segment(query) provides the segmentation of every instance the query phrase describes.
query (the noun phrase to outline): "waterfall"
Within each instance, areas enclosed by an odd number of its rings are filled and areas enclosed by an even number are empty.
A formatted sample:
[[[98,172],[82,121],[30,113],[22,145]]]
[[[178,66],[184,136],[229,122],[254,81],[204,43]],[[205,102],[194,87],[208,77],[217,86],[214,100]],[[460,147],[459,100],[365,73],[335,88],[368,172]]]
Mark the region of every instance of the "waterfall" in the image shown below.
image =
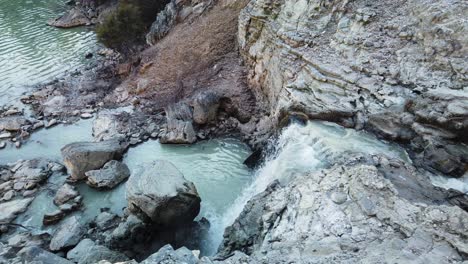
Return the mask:
[[[233,223],[243,209],[246,204],[252,197],[266,189],[268,185],[277,180],[282,184],[286,184],[296,175],[313,172],[325,167],[338,157],[352,152],[371,154],[384,153],[388,156],[405,160],[410,161],[406,152],[398,146],[381,141],[372,135],[364,132],[351,129],[346,129],[333,123],[314,121],[310,121],[306,125],[294,124],[284,128],[277,140],[271,142],[273,151],[269,154],[264,163],[256,172],[249,186],[243,190],[232,206],[226,210],[224,215],[219,219],[214,220],[211,232],[210,252],[214,253],[221,242],[225,228]]]

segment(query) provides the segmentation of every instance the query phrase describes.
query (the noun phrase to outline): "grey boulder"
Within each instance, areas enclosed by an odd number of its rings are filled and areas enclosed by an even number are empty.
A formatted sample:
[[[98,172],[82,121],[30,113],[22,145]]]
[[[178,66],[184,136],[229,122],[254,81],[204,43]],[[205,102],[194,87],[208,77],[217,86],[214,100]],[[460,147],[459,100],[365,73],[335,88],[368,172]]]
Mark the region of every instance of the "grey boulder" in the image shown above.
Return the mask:
[[[143,214],[144,217],[151,219],[150,221],[159,225],[170,226],[191,222],[199,213],[201,200],[194,184],[186,180],[182,173],[171,163],[167,161],[158,160],[151,163],[146,164],[134,172],[127,183],[127,196],[128,208],[133,212],[137,214]]]
[[[130,170],[125,164],[118,161],[113,160],[108,162],[99,170],[94,170],[86,172],[85,174],[87,177],[87,184],[92,187],[99,188],[112,188],[116,186],[130,176]]]
[[[128,146],[126,143],[118,139],[109,140],[98,142],[79,142],[66,145],[61,151],[65,165],[73,180],[79,180],[85,178],[85,173],[91,170],[99,169],[106,163],[111,160],[120,159]]]
[[[19,199],[2,203],[0,203],[0,223],[8,223],[16,218],[16,216],[20,213],[25,211],[31,202],[32,202],[33,198],[25,198],[23,199]]]
[[[22,262],[23,263],[28,263],[49,264],[72,264],[73,262],[58,256],[52,253],[35,246],[31,246],[33,247],[27,247],[18,252],[18,255]]]
[[[180,248],[176,250],[174,250],[170,245],[163,246],[159,251],[153,254],[139,264],[149,264],[158,263],[175,264],[183,263],[192,264],[197,264],[199,260],[190,250],[185,247]]]
[[[58,205],[62,205],[78,196],[79,194],[75,187],[68,184],[64,184],[63,186],[59,188],[54,198],[54,204]]]
[[[79,264],[93,264],[98,262],[104,260],[114,263],[128,260],[127,256],[121,253],[113,251],[104,246],[100,245],[96,245],[92,240],[88,239],[84,239],[74,248],[67,253],[67,259]]]
[[[51,251],[57,251],[69,248],[74,246],[78,244],[86,231],[79,218],[74,215],[63,222],[63,224],[57,229],[52,238],[49,247]]]

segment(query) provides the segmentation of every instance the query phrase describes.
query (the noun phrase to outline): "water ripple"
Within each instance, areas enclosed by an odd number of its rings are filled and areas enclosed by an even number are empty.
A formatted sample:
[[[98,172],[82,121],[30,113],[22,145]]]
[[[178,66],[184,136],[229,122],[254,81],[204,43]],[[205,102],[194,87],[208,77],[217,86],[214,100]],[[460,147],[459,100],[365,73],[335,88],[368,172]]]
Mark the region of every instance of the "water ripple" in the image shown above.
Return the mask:
[[[85,28],[68,29],[66,30],[53,28],[45,25],[47,21],[65,10],[64,1],[58,0],[44,0],[40,1],[20,0],[11,1],[0,0],[0,105],[18,99],[29,87],[58,77],[65,72],[74,70],[83,66],[86,62],[84,55],[96,48],[96,38],[94,33]]]

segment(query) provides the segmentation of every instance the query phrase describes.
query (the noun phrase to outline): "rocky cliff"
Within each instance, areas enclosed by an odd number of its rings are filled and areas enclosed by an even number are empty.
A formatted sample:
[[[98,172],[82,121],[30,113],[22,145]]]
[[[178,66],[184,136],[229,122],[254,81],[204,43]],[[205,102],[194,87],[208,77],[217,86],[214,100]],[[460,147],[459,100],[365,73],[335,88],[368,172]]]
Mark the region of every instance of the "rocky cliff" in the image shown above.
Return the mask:
[[[459,176],[465,173],[467,166],[467,149],[468,115],[467,71],[468,66],[467,37],[468,23],[462,18],[468,11],[466,1],[446,0],[431,1],[425,0],[400,1],[296,0],[290,1],[252,0],[240,14],[239,33],[240,50],[249,68],[248,80],[259,100],[271,114],[272,124],[278,123],[283,118],[292,114],[301,114],[309,118],[334,121],[348,127],[370,130],[388,139],[409,143],[416,161],[445,174]]]

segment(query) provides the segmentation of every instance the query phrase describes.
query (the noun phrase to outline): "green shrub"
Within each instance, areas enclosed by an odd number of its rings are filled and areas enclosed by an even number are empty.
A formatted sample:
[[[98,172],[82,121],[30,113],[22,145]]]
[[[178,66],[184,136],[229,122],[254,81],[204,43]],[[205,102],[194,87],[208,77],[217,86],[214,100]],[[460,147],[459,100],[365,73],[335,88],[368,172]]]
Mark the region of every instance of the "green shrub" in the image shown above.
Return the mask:
[[[120,3],[115,11],[108,15],[103,22],[103,23],[98,26],[96,30],[97,34],[99,40],[109,47],[118,49],[122,49],[141,38],[145,31],[145,25],[142,19],[140,11],[138,7],[132,4],[126,3]]]

